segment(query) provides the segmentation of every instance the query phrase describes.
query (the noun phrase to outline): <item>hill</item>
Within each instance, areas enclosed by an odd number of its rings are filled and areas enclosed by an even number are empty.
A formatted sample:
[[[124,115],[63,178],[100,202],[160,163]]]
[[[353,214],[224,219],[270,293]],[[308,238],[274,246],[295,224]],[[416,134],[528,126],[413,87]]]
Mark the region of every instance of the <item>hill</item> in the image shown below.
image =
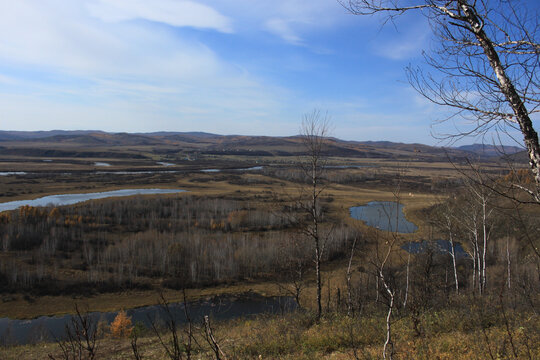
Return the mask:
[[[72,131],[54,130],[50,131],[22,132],[18,131],[0,131],[1,155],[44,156],[54,157],[89,156],[99,153],[106,153],[113,157],[128,150],[133,155],[147,157],[148,153],[171,154],[182,152],[215,155],[270,156],[298,156],[305,152],[300,136],[281,137],[261,136],[222,135],[200,132],[164,132],[142,133],[109,133],[101,131]],[[503,151],[507,154],[514,154],[523,149],[512,146],[501,148],[491,145],[475,144],[462,146],[455,148],[448,148],[418,144],[397,143],[386,141],[372,141],[360,142],[329,138],[329,144],[325,153],[330,156],[345,157],[391,159],[408,159],[428,161],[446,161],[450,158],[457,161],[467,158],[484,159],[496,159]]]

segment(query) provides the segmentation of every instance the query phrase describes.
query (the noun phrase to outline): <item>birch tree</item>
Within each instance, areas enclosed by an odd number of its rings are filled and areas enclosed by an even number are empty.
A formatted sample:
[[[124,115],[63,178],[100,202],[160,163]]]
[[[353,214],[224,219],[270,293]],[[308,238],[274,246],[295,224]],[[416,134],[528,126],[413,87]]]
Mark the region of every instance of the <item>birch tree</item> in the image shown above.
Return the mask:
[[[516,0],[339,0],[352,14],[361,15],[382,14],[387,22],[402,14],[415,11],[425,16],[429,22],[435,39],[434,52],[425,55],[427,65],[435,71],[428,73],[419,68],[408,68],[408,75],[411,85],[422,95],[434,103],[454,109],[451,116],[440,120],[454,119],[471,121],[472,128],[457,129],[455,133],[445,134],[448,138],[461,137],[469,135],[484,135],[491,131],[502,131],[512,136],[511,130],[515,129],[521,133],[528,154],[530,166],[537,185],[540,186],[540,148],[537,133],[533,127],[532,116],[540,111],[540,73],[538,69],[540,65],[540,31],[538,11],[532,4]]]
[[[307,237],[312,240],[314,248],[314,259],[316,276],[317,308],[317,319],[320,319],[322,312],[322,307],[321,296],[322,291],[321,268],[321,262],[325,244],[329,234],[328,232],[324,233],[321,228],[322,216],[320,203],[321,195],[324,189],[323,182],[323,173],[325,169],[325,164],[324,151],[328,141],[329,123],[329,118],[327,114],[322,114],[319,110],[315,110],[310,113],[304,115],[301,128],[301,137],[304,147],[306,153],[307,161],[302,163],[302,169],[308,181],[308,185],[302,188],[299,205],[308,217],[308,223],[301,229]]]

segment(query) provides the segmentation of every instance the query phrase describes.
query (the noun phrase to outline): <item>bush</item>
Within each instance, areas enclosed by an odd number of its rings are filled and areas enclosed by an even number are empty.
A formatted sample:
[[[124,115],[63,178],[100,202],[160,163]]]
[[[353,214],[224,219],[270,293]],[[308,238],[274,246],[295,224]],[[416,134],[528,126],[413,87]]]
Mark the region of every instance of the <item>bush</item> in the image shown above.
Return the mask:
[[[112,323],[111,322],[110,329],[111,335],[116,338],[126,338],[130,336],[132,331],[133,331],[133,327],[132,322],[130,317],[128,317],[125,311],[120,311],[117,315]]]

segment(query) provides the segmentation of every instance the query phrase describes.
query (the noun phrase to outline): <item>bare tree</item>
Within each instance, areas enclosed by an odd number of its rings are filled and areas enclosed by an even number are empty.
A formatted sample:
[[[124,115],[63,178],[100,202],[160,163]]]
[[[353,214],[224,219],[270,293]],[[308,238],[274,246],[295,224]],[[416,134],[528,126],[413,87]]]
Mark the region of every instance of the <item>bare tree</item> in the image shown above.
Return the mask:
[[[530,166],[538,186],[540,182],[540,148],[537,134],[530,116],[540,111],[540,73],[538,69],[540,65],[539,23],[538,8],[532,10],[525,2],[501,0],[415,0],[411,1],[391,0],[340,0],[341,4],[354,14],[361,15],[384,14],[386,21],[391,21],[396,17],[410,11],[419,11],[429,20],[436,42],[435,52],[425,56],[428,65],[437,71],[432,74],[426,74],[419,68],[408,68],[408,75],[411,85],[422,95],[434,103],[456,109],[449,118],[459,118],[472,121],[474,125],[469,129],[457,129],[456,133],[445,135],[450,138],[472,135],[484,135],[491,131],[502,131],[512,136],[511,129],[520,131],[529,156]]]
[[[320,202],[321,193],[324,191],[323,180],[323,174],[326,162],[324,156],[325,146],[327,145],[329,128],[329,115],[323,114],[318,110],[313,110],[312,112],[304,115],[301,128],[301,136],[306,153],[307,161],[302,163],[302,169],[308,181],[308,186],[302,188],[301,193],[300,200],[298,204],[307,215],[308,219],[307,225],[302,227],[302,231],[307,237],[313,241],[315,252],[314,260],[316,273],[317,301],[317,320],[321,317],[322,311],[321,294],[322,290],[321,269],[321,262],[325,244],[330,232],[324,233],[321,228],[322,216]]]
[[[61,340],[57,339],[57,343],[62,351],[62,359],[69,360],[78,360],[85,359],[92,360],[96,358],[97,324],[92,318],[91,314],[87,311],[82,312],[77,304],[75,304],[75,310],[76,314],[71,317],[71,322],[65,326],[65,340]],[[57,358],[52,355],[48,354],[49,359],[54,360]]]
[[[352,295],[352,286],[351,282],[352,274],[352,263],[354,255],[354,250],[355,250],[358,238],[359,237],[355,236],[353,243],[351,247],[350,255],[346,274],[347,296],[347,316],[353,316]]]
[[[377,271],[378,277],[387,295],[387,309],[388,307],[386,318],[386,337],[383,349],[383,359],[388,359],[392,360],[395,353],[392,332],[392,325],[393,321],[392,316],[395,305],[396,290],[389,282],[385,275],[385,267],[386,267],[396,241],[396,237],[391,237],[388,243],[388,246],[379,264]]]
[[[221,347],[215,337],[212,328],[210,324],[209,316],[205,314],[204,319],[205,338],[206,340],[210,346],[214,354],[216,360],[222,360],[220,359],[226,360],[227,358]]]

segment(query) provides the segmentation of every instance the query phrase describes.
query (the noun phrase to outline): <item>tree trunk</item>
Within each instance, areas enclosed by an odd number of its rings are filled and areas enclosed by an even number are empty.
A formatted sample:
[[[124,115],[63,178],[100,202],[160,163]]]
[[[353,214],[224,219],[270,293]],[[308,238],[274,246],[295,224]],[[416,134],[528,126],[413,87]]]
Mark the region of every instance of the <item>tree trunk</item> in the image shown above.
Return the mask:
[[[392,327],[391,329],[392,324],[391,320],[394,303],[395,292],[391,291],[387,284],[383,275],[382,270],[379,273],[382,283],[385,289],[389,296],[389,300],[388,309],[386,320],[386,339],[383,348],[383,359],[387,359],[392,360],[394,352],[394,347],[392,339]]]
[[[348,265],[346,277],[347,287],[347,316],[351,316],[353,311],[352,300],[352,291],[351,282],[352,272],[351,270],[352,266],[352,262],[354,254],[355,247],[357,242],[357,237],[355,237],[351,250],[351,252]]]
[[[459,284],[457,270],[456,260],[454,244],[453,242],[452,235],[450,235],[451,255],[453,264],[453,268],[455,284],[456,294],[459,294]]]
[[[311,206],[313,226],[313,236],[315,244],[315,250],[317,293],[317,319],[320,320],[322,313],[322,294],[321,265],[321,255],[320,242],[318,230],[317,196],[317,159],[313,159],[312,168],[312,201]]]
[[[482,292],[485,292],[487,280],[486,268],[487,246],[487,225],[486,204],[484,199],[483,198],[482,207],[482,215],[483,239],[483,243],[482,266]]]
[[[509,239],[507,236],[507,255],[507,286],[510,291],[511,288],[511,263],[510,254],[509,243]]]
[[[406,271],[406,286],[404,298],[403,307],[405,308],[407,304],[409,288],[409,281],[410,263],[410,252],[408,252],[408,257]]]
[[[540,147],[537,134],[534,128],[528,112],[520,96],[517,92],[511,80],[509,79],[491,40],[483,30],[483,23],[479,21],[475,13],[468,4],[466,0],[458,0],[472,31],[479,42],[490,64],[496,75],[498,82],[498,86],[512,108],[517,122],[523,135],[529,158],[529,162],[537,184],[540,184]]]

